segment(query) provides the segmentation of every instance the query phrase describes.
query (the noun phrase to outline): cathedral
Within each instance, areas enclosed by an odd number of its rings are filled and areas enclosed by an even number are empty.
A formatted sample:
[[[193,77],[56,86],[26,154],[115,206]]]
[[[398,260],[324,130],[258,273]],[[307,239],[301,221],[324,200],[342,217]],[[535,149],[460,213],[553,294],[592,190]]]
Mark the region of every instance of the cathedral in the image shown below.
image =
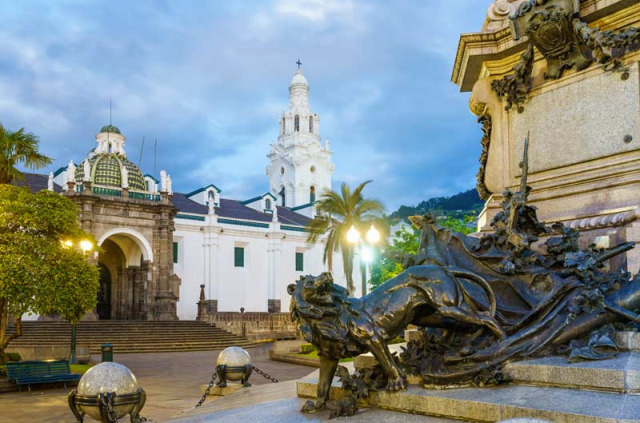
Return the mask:
[[[33,190],[44,188],[60,192],[78,205],[80,226],[95,237],[100,248],[93,259],[100,270],[100,291],[94,317],[98,319],[147,320],[196,319],[198,311],[197,303],[204,290],[209,313],[246,311],[274,313],[288,311],[289,297],[285,287],[304,274],[318,274],[327,270],[323,261],[324,243],[308,244],[305,226],[315,214],[315,201],[323,192],[331,189],[334,169],[329,142],[322,143],[320,135],[320,118],[310,108],[308,83],[299,66],[289,86],[289,108],[280,116],[278,142],[269,146],[267,172],[269,191],[246,200],[225,198],[215,182],[186,193],[173,190],[171,176],[162,170],[159,176],[144,173],[127,158],[125,144],[126,138],[117,126],[105,125],[95,137],[96,146],[76,165],[73,161],[48,176],[28,174],[26,180]],[[333,269],[336,281],[345,281],[341,265]],[[338,251],[333,262],[341,263]]]

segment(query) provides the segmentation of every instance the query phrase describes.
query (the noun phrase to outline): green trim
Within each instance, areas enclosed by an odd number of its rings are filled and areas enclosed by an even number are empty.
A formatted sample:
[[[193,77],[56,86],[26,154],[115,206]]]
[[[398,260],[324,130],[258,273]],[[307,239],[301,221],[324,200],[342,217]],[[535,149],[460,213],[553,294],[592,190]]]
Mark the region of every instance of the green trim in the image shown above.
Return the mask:
[[[234,219],[218,218],[218,223],[228,224],[233,225],[244,226],[262,228],[269,228],[269,224],[256,222],[247,221],[235,220]]]
[[[161,182],[158,180],[153,176],[149,174],[144,174],[143,177],[148,177],[154,180],[155,183],[158,184]]]
[[[201,188],[200,188],[185,195],[186,197],[190,197],[194,195],[204,191],[211,187],[213,187],[218,193],[222,192],[220,189],[213,184],[209,184],[208,186]]]
[[[161,196],[158,194],[150,194],[141,192],[129,191],[129,198],[133,199],[151,201],[159,202],[161,200]]]
[[[295,211],[311,207],[317,203],[315,202],[312,202],[298,206],[295,207],[290,209],[291,211]]]
[[[121,197],[121,191],[119,190],[107,188],[97,187],[92,187],[92,192],[97,195],[106,196]]]
[[[301,252],[296,252],[295,255],[295,270],[301,272],[305,271],[304,270],[304,254]]]
[[[68,166],[63,166],[65,167],[61,167],[54,172],[53,171],[53,176],[56,177],[59,175],[63,172],[67,170]]]
[[[244,267],[245,263],[244,262],[244,247],[234,247],[234,267]]]
[[[204,216],[200,216],[190,215],[178,213],[175,217],[177,219],[191,220],[198,221],[205,221],[205,217]]]
[[[274,195],[269,192],[268,192],[264,194],[245,201],[243,201],[240,203],[244,205],[252,203],[258,200],[262,199],[267,196],[270,196],[273,200],[277,200],[277,199]]]
[[[284,230],[299,232],[308,232],[307,228],[298,226],[281,225],[281,229]]]
[[[178,257],[179,249],[178,242],[173,242],[173,263],[176,264],[178,263]]]

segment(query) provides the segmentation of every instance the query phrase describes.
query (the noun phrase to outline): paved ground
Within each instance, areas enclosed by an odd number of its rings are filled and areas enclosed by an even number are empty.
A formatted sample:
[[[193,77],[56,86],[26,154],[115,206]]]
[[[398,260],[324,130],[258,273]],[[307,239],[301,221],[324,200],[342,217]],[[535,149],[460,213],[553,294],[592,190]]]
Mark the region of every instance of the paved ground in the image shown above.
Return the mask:
[[[185,410],[192,408],[201,396],[200,386],[209,382],[219,350],[203,352],[132,354],[115,355],[115,360],[129,367],[135,374],[140,384],[147,393],[148,399],[141,415],[158,422],[163,422]],[[56,423],[73,422],[74,418],[67,405],[67,392],[63,389],[53,389],[39,390],[35,389],[31,392],[0,394],[0,423]],[[272,345],[264,345],[260,347],[249,349],[254,365],[282,381],[296,380],[306,376],[316,369],[308,367],[272,361],[268,360],[268,350]],[[271,383],[254,372],[250,381],[257,387],[252,391],[260,393],[259,385]],[[284,389],[285,385],[275,391]]]

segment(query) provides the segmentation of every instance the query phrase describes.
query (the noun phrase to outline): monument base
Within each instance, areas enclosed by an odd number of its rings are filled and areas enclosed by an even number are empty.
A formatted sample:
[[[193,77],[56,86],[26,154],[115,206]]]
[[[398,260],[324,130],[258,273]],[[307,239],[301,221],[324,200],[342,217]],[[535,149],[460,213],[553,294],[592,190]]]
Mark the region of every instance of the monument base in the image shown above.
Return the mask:
[[[209,393],[209,396],[227,396],[239,391],[245,387],[239,384],[229,384],[223,388],[216,386],[212,387]],[[200,391],[203,395],[206,391],[208,385],[201,385]]]
[[[505,366],[504,371],[513,379],[513,383],[493,387],[475,388],[427,389],[421,386],[420,377],[409,376],[410,388],[405,392],[391,393],[384,390],[371,393],[369,398],[360,405],[399,412],[477,422],[491,422],[520,417],[535,418],[564,423],[598,423],[609,422],[640,423],[640,340],[640,334],[633,332],[617,332],[615,340],[622,350],[615,358],[607,360],[568,363],[565,357],[549,357],[512,363]],[[317,373],[297,383],[297,395],[302,398],[316,398]],[[353,364],[354,368],[367,368],[377,364],[375,358],[368,353],[355,358]],[[335,378],[331,390],[331,399],[339,399],[343,394],[340,383]],[[399,349],[403,344],[389,346],[391,351]],[[414,339],[419,334],[412,332],[404,334]]]

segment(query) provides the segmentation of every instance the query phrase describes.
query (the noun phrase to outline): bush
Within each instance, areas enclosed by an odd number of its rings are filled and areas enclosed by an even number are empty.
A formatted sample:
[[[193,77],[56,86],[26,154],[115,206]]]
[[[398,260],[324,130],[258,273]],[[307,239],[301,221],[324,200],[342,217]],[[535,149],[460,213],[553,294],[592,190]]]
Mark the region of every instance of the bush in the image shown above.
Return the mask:
[[[19,353],[6,353],[6,358],[8,362],[17,362],[21,361],[21,357]]]
[[[308,354],[312,353],[316,351],[316,348],[311,344],[304,344],[300,346],[300,352],[303,354]]]
[[[388,342],[388,345],[395,344],[404,343],[405,341],[405,339],[403,337],[399,336],[393,339]]]
[[[6,366],[2,365],[0,365],[0,377],[5,377],[7,374],[6,370]]]

